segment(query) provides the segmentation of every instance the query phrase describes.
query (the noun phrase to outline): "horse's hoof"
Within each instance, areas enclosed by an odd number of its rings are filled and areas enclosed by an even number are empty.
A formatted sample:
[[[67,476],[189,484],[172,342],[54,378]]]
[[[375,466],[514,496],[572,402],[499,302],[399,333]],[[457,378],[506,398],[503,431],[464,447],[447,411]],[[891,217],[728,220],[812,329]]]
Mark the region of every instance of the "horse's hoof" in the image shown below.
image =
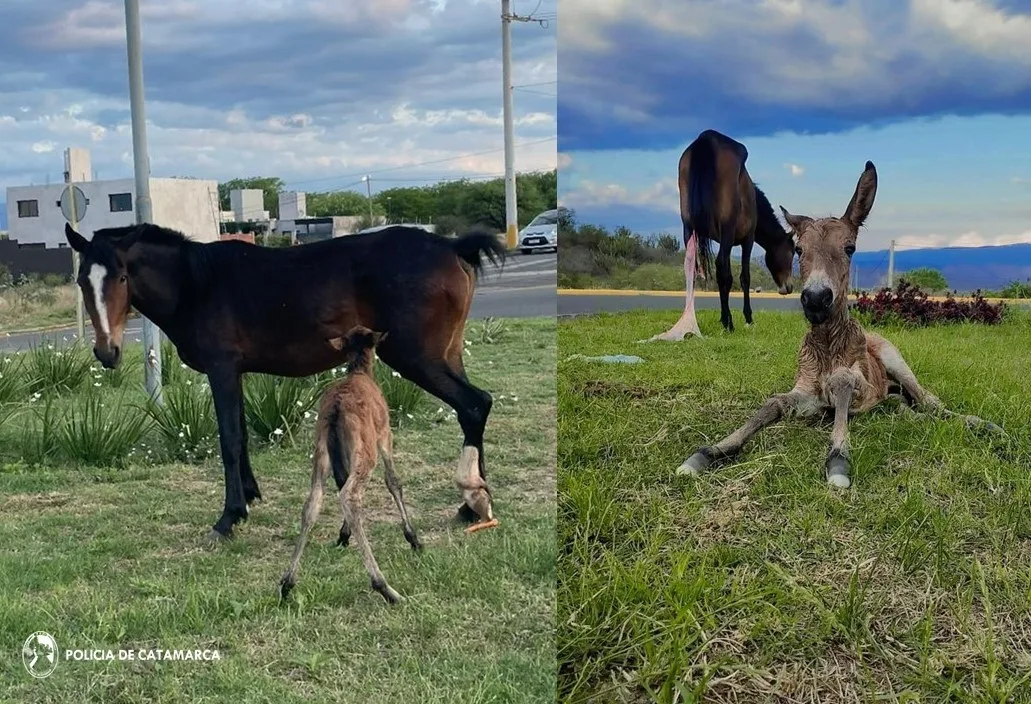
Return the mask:
[[[828,457],[826,464],[826,472],[828,484],[835,487],[846,489],[850,487],[851,481],[849,476],[850,468],[847,458],[836,452]]]
[[[233,533],[232,528],[226,535],[213,528],[206,536],[206,542],[213,546],[228,542],[233,539]]]
[[[712,459],[709,453],[704,449],[696,452],[683,463],[676,471],[677,475],[697,476],[712,463]]]

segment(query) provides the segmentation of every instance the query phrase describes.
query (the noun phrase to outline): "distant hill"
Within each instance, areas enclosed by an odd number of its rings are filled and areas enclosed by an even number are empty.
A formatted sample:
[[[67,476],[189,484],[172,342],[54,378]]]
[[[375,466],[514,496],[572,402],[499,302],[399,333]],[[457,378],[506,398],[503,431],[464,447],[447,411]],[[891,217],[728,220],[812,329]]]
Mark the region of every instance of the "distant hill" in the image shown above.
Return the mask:
[[[943,273],[951,289],[962,291],[972,291],[976,289],[999,289],[1014,280],[1024,282],[1031,279],[1031,244],[1016,244],[1001,246],[932,248],[895,252],[895,274],[922,267],[937,269]],[[853,261],[858,277],[858,287],[869,289],[883,284],[887,274],[888,250],[873,252],[859,252],[854,255]]]

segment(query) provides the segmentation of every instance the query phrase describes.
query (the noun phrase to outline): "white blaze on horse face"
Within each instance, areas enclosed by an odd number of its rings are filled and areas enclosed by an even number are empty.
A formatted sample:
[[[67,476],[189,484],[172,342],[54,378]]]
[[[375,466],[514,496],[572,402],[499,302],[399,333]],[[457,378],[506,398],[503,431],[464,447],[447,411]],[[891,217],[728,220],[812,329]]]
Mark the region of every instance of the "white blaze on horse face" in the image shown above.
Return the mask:
[[[107,275],[107,268],[100,264],[94,263],[89,272],[88,277],[93,293],[95,306],[101,331],[105,335],[110,335],[110,327],[108,317],[108,311],[103,299],[103,282]]]
[[[837,298],[837,293],[834,289],[834,285],[824,269],[819,269],[810,273],[805,282],[803,290],[818,291],[823,289],[827,289],[831,290],[833,298]]]

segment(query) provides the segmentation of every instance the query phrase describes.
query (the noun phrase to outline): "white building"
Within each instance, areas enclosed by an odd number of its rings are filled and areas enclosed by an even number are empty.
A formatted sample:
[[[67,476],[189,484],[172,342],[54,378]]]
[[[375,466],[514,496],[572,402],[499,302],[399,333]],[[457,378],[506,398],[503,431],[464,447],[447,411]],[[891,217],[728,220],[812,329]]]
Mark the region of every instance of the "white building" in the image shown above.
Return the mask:
[[[217,181],[179,178],[150,178],[150,186],[154,223],[182,232],[192,239],[203,242],[216,241],[219,237],[220,208]],[[65,221],[59,203],[65,183],[47,185],[12,187],[6,189],[9,238],[22,244],[41,243],[49,247],[67,246],[64,230]],[[87,211],[78,228],[88,238],[97,229],[135,224],[135,182],[133,178],[97,181],[90,180],[89,154],[86,150],[68,149],[65,156],[65,167],[87,198]]]

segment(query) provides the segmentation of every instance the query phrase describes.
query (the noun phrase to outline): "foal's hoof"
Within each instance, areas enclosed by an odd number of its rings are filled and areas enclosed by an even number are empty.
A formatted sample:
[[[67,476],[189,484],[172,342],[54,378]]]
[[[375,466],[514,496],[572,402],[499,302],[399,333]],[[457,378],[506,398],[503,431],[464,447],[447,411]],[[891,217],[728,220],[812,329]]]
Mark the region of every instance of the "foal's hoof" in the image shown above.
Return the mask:
[[[707,448],[703,448],[695,453],[690,457],[675,471],[677,475],[697,476],[712,463],[712,458],[711,453]]]
[[[290,592],[295,585],[295,581],[288,577],[284,576],[280,584],[280,600],[286,600]]]
[[[840,488],[850,488],[851,482],[849,475],[850,467],[847,458],[836,452],[828,457],[826,464],[826,470],[827,480],[830,485]]]

